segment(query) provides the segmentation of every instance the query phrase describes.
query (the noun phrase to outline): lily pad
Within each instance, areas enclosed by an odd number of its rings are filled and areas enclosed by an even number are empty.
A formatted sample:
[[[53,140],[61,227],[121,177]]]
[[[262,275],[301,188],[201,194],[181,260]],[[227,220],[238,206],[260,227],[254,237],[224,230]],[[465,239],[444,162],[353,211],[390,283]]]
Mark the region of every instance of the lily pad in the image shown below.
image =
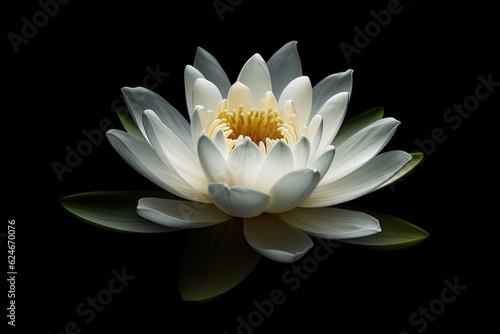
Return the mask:
[[[153,223],[139,216],[136,211],[137,202],[141,198],[146,197],[177,198],[177,197],[164,191],[93,191],[66,196],[60,200],[61,205],[67,210],[79,219],[102,228],[121,232],[142,233],[159,233],[176,231],[179,229],[170,228]]]
[[[258,263],[261,256],[251,248],[245,238],[243,231],[243,222],[239,219],[234,218],[226,222],[210,227],[191,231],[180,263],[179,274],[179,289],[182,297],[185,301],[202,302],[210,301],[221,296],[239,284],[251,273]]]

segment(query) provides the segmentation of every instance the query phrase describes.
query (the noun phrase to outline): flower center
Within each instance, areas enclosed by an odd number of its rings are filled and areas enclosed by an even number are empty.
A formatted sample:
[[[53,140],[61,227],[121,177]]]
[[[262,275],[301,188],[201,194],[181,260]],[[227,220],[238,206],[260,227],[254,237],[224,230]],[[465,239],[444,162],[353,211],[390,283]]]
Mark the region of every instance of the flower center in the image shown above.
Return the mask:
[[[209,132],[212,136],[219,130],[223,131],[230,152],[237,143],[241,142],[246,138],[250,138],[266,154],[274,144],[279,140],[283,140],[289,144],[295,144],[298,136],[295,127],[295,114],[289,114],[274,110],[271,107],[266,110],[253,109],[245,110],[242,105],[237,109],[230,110],[224,109],[220,110]]]
[[[253,109],[245,112],[241,106],[239,110],[231,112],[225,111],[219,115],[219,119],[224,122],[225,122],[232,132],[229,134],[228,138],[235,140],[240,136],[248,137],[255,143],[266,142],[266,139],[274,140],[285,139],[284,134],[284,123],[277,110],[274,111],[270,109],[266,111]]]

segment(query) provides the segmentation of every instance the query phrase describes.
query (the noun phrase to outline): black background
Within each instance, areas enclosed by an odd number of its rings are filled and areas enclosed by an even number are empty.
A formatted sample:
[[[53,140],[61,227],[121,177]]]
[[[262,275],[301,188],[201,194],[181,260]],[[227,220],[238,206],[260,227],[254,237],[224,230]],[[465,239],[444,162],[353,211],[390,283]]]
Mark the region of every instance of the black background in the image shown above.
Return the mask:
[[[10,218],[16,220],[16,332],[60,333],[71,320],[79,324],[82,333],[237,333],[237,317],[246,318],[255,308],[252,302],[266,300],[274,289],[286,291],[286,299],[254,332],[271,333],[305,332],[310,333],[415,333],[424,327],[410,325],[408,316],[440,297],[446,280],[468,286],[465,291],[425,328],[424,333],[450,333],[469,325],[478,334],[495,327],[495,319],[498,297],[493,271],[499,261],[493,254],[496,224],[496,129],[500,86],[454,130],[442,117],[447,109],[475,94],[479,75],[499,83],[498,23],[492,2],[455,3],[446,6],[424,1],[401,1],[402,10],[348,61],[339,46],[343,42],[354,45],[355,27],[363,29],[373,18],[370,12],[386,9],[389,2],[272,2],[244,0],[232,2],[232,10],[224,12],[221,21],[211,1],[158,3],[145,1],[129,4],[103,4],[75,1],[59,6],[59,10],[16,54],[6,35],[11,32],[21,35],[22,17],[32,18],[41,8],[37,1],[25,1],[20,6],[4,9],[3,111],[4,117],[3,200],[4,228]],[[109,118],[115,127],[122,127],[111,107],[123,86],[142,86],[147,66],[169,73],[155,90],[181,111],[185,110],[183,74],[185,65],[192,63],[198,45],[215,55],[233,82],[245,61],[257,51],[266,59],[289,40],[297,40],[304,73],[315,83],[330,74],[354,68],[354,84],[348,117],[377,106],[384,106],[386,114],[402,122],[388,149],[418,150],[417,141],[428,140],[436,127],[442,129],[447,139],[426,152],[424,161],[405,181],[362,198],[361,203],[406,220],[429,231],[431,237],[416,247],[390,252],[371,251],[344,244],[294,291],[290,292],[281,275],[292,266],[263,260],[244,282],[218,300],[203,304],[183,302],[177,289],[177,268],[186,233],[142,236],[105,231],[77,220],[59,205],[60,197],[85,191],[149,189],[151,185],[124,163],[105,139],[60,182],[50,164],[65,161],[66,146],[75,147],[84,138],[82,130],[97,129],[101,120]],[[87,325],[76,312],[76,306],[106,287],[112,276],[111,271],[123,268],[135,279]],[[2,242],[5,263],[7,256],[4,238]]]

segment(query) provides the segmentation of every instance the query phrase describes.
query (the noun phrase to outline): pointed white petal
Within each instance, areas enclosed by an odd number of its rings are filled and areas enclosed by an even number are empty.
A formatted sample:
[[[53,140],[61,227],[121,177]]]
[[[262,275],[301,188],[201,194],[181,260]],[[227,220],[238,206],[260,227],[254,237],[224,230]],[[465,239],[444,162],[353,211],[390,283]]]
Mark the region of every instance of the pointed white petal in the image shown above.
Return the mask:
[[[308,197],[314,190],[321,179],[319,171],[308,168],[304,168],[289,173],[280,178],[271,188],[268,193],[271,197],[271,201],[265,211],[268,213],[276,213],[285,212],[294,208]]]
[[[353,69],[346,70],[348,71],[333,74],[325,78],[318,83],[313,87],[313,94],[314,98],[312,106],[312,115],[316,114],[328,99],[340,92],[347,92],[350,98],[352,87],[352,81]]]
[[[288,263],[294,262],[306,254],[308,250],[312,248],[313,243],[310,237],[305,233],[287,224],[279,219],[274,215],[262,214],[264,215],[250,219],[244,219],[244,234],[249,244],[260,254],[272,260]]]
[[[138,201],[137,212],[141,217],[158,224],[174,228],[198,228],[210,226],[229,220],[232,217],[218,209],[215,205],[203,203],[195,203],[188,201],[175,200],[150,197],[142,198]]]
[[[223,183],[210,183],[208,189],[211,197],[214,204],[221,210],[232,216],[242,218],[248,218],[258,216],[264,211],[270,200],[270,196],[266,194],[253,189],[241,186],[232,187],[232,189]]]
[[[305,232],[311,236],[328,239],[342,239],[363,237],[382,231],[377,219],[363,212],[327,207],[329,208],[312,208],[308,209],[302,208],[298,208],[284,213],[278,214],[278,217],[287,223]]]
[[[385,118],[375,122],[361,130],[336,148],[336,155],[331,167],[323,179],[320,184],[330,183],[343,177],[354,171],[367,162],[383,149],[395,133],[396,129],[400,122],[393,118]]]
[[[340,129],[334,139],[332,143],[336,147],[340,146],[340,145],[359,131],[373,123],[383,118],[384,114],[384,107],[376,107],[369,110],[348,119],[344,121]]]
[[[310,158],[313,159],[317,156],[320,152],[319,148],[321,140],[323,136],[323,127],[324,125],[322,117],[319,115],[315,115],[311,121],[308,128],[309,135],[308,135],[311,142],[311,154]]]
[[[263,161],[254,185],[256,189],[265,192],[280,178],[284,175],[292,171],[294,166],[293,154],[289,146],[285,142],[280,140],[272,148]]]
[[[257,105],[257,109],[260,110],[267,111],[270,109],[274,111],[279,109],[277,101],[274,95],[271,91],[269,91],[264,94],[264,96],[258,101]],[[253,95],[253,90],[252,93]]]
[[[197,156],[189,149],[187,143],[178,138],[174,132],[162,123],[158,116],[152,110],[146,110],[143,115],[143,121],[146,135],[152,147],[165,164],[175,169],[182,178],[196,189],[205,190],[208,184],[207,178],[205,177]],[[189,146],[192,144],[189,141]]]
[[[108,139],[113,147],[128,164],[138,172],[152,182],[171,193],[180,197],[201,202],[210,202],[206,192],[202,193],[187,183],[172,166],[165,165],[150,145],[136,138],[125,132],[118,130],[111,130],[106,133]]]
[[[242,143],[237,145],[230,154],[228,160],[228,164],[232,174],[235,184],[251,186],[253,185],[263,161],[264,157],[257,145],[248,138]]]
[[[191,134],[192,140],[194,147],[196,147],[198,140],[205,130],[200,116],[200,112],[196,107],[195,109],[191,116],[191,120],[190,124],[191,130]]]
[[[228,108],[230,112],[234,111],[238,112],[241,106],[244,111],[250,111],[252,108],[252,95],[250,89],[246,86],[240,82],[235,82],[231,87],[228,94]]]
[[[294,79],[302,75],[302,71],[301,62],[297,50],[297,41],[291,41],[286,44],[270,57],[267,63],[272,83],[272,91],[278,99],[284,88]]]
[[[125,86],[122,90],[126,104],[142,134],[146,137],[143,124],[142,115],[144,111],[149,109],[154,110],[163,123],[173,131],[178,137],[187,142],[191,143],[190,135],[190,127],[188,122],[177,110],[158,94],[152,91],[142,87],[131,88]],[[189,145],[191,151],[194,152],[194,147]]]
[[[326,148],[321,155],[308,166],[308,167],[319,171],[320,173],[321,178],[323,178],[331,166],[335,153],[335,148],[332,146],[327,146]]]
[[[215,84],[219,89],[222,96],[226,96],[229,89],[231,85],[227,75],[217,60],[212,55],[202,48],[198,47],[194,62],[194,67],[200,71],[204,76],[208,80]]]
[[[205,112],[209,110],[216,111],[218,106],[222,100],[222,96],[218,88],[211,82],[205,79],[200,78],[195,81],[193,92],[193,98],[194,106],[202,106]]]
[[[278,102],[280,109],[283,108],[286,101],[290,100],[293,102],[297,115],[297,127],[301,128],[308,125],[310,119],[310,115],[312,102],[312,88],[310,80],[307,76],[301,76],[291,81],[284,89],[278,100]]]
[[[334,138],[338,132],[344,119],[345,114],[347,109],[348,101],[348,92],[342,92],[337,94],[332,97],[327,101],[325,103],[317,113],[323,120],[323,125],[324,129],[319,147],[319,153],[326,146],[331,144]]]
[[[264,95],[267,92],[272,90],[271,84],[271,80],[268,68],[266,63],[262,57],[258,54],[254,54],[245,64],[241,70],[237,79],[237,80],[245,85],[249,88],[252,93],[252,106],[256,107],[259,101]]]
[[[401,170],[408,161],[411,160],[411,155],[402,151],[389,151],[378,155],[358,169],[341,179],[330,183],[320,183],[312,194],[303,202],[298,206],[303,207],[321,207],[334,205],[349,201],[364,195],[372,191],[392,177]]]
[[[228,149],[227,145],[226,140],[222,131],[218,130],[215,135],[213,139],[213,142],[221,154],[224,158],[226,161],[228,158]]]
[[[208,179],[212,182],[220,182],[230,184],[232,184],[232,175],[226,160],[215,144],[205,135],[202,135],[198,141],[198,154],[200,162],[204,172]]]
[[[194,111],[195,104],[193,98],[193,92],[195,81],[199,78],[204,78],[203,74],[191,65],[187,65],[185,68],[184,75],[185,90],[186,100],[187,109],[190,117]]]
[[[293,152],[294,160],[294,169],[299,169],[305,167],[309,160],[310,154],[310,143],[307,137],[303,136],[304,137],[301,137],[299,141],[295,147]]]

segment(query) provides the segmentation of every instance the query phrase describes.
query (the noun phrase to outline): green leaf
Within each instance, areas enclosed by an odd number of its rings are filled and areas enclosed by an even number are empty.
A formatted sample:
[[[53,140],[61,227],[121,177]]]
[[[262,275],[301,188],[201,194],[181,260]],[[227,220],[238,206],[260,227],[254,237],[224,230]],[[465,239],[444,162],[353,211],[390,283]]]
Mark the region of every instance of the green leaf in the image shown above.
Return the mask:
[[[395,250],[410,247],[418,244],[424,241],[429,235],[426,231],[404,220],[390,215],[369,210],[359,210],[365,212],[378,219],[381,227],[381,232],[365,237],[350,239],[339,240],[340,242],[344,242],[361,246],[377,250]]]
[[[61,205],[76,217],[84,221],[102,228],[123,232],[142,233],[157,233],[177,231],[178,230],[153,223],[139,216],[136,211],[137,202],[140,198],[145,197],[177,198],[177,197],[165,191],[95,191],[76,194],[65,197],[60,200]]]
[[[353,117],[343,122],[342,126],[333,141],[333,145],[337,147],[343,142],[358,131],[380,119],[384,116],[384,107],[376,107]]]
[[[210,227],[191,231],[181,260],[179,271],[179,288],[181,296],[185,301],[204,302],[210,301],[224,294],[242,282],[255,268],[261,256],[250,247],[244,236],[243,229],[243,222],[239,219],[235,218],[226,222]]]
[[[423,160],[424,154],[421,152],[412,152],[411,154],[412,158],[403,168],[402,170],[395,175],[390,179],[376,189],[374,190],[377,190],[387,186],[397,181],[406,175],[414,169]]]

